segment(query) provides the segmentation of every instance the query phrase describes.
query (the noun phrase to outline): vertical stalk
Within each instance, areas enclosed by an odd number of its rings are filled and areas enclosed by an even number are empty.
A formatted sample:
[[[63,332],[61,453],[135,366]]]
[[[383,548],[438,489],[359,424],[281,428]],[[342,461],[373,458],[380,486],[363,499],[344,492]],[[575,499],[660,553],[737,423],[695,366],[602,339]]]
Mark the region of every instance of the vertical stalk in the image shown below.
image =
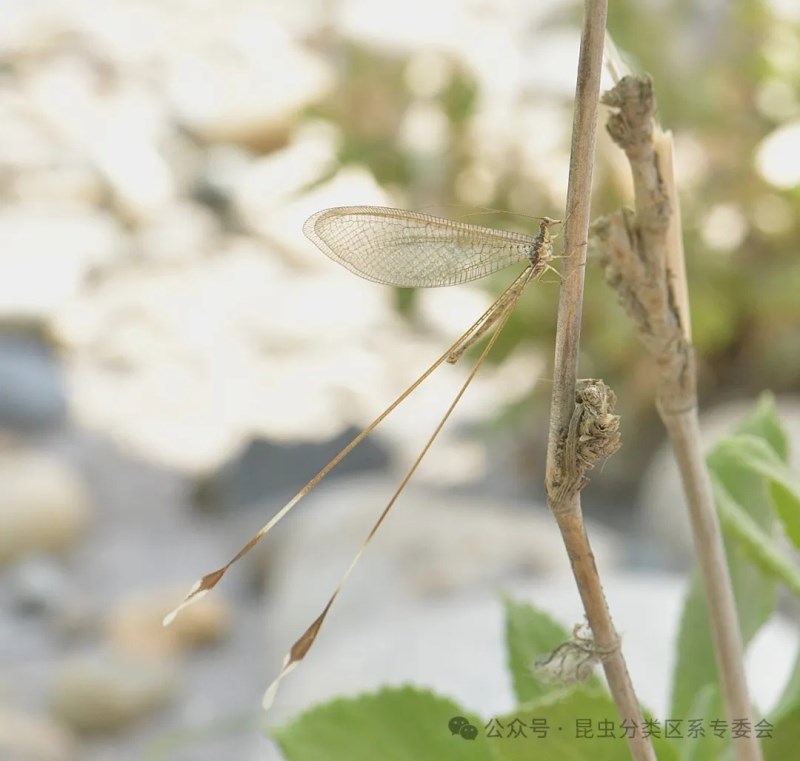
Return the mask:
[[[619,645],[619,639],[612,623],[582,518],[579,493],[584,481],[582,474],[574,473],[574,464],[581,460],[577,450],[579,437],[569,435],[576,429],[576,388],[585,265],[589,223],[593,164],[607,9],[607,0],[585,0],[583,29],[578,67],[564,239],[565,254],[558,315],[546,480],[549,503],[560,529],[598,651],[605,653],[603,663],[610,690],[621,718],[639,729],[643,726],[643,717]],[[636,761],[656,758],[649,740],[637,731],[627,738],[631,754]]]
[[[689,322],[689,309],[671,135],[662,132],[653,119],[656,107],[652,81],[647,77],[624,76],[602,99],[614,109],[606,125],[611,137],[625,152],[632,170],[636,214],[625,209],[593,225],[593,245],[599,248],[608,283],[617,291],[618,298],[637,326],[640,339],[652,356],[659,375],[656,405],[671,442],[682,477],[707,604],[711,632],[728,719],[732,720],[752,719],[743,663],[744,652],[727,561],[713,498],[711,483],[700,446],[700,430],[697,412],[696,367]],[[762,757],[758,741],[753,734],[736,739],[733,746],[737,761],[759,761]]]

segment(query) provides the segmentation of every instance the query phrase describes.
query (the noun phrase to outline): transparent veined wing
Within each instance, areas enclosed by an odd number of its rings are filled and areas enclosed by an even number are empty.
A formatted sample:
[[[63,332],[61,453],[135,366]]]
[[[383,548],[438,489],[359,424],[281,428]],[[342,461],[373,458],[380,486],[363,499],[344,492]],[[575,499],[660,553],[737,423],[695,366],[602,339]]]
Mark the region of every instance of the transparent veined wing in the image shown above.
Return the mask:
[[[304,232],[325,254],[359,276],[375,282],[402,287],[433,287],[455,285],[484,277],[517,262],[527,261],[536,241],[527,235],[449,220],[417,212],[382,207],[354,206],[325,209],[311,216],[304,225]]]

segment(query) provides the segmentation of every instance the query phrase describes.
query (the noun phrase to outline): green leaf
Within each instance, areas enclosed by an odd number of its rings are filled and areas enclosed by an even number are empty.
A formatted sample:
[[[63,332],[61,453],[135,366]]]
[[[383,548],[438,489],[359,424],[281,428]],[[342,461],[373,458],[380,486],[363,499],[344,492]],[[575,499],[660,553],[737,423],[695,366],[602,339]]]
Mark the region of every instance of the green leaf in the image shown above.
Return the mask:
[[[725,750],[731,745],[728,737],[720,737],[709,730],[709,721],[725,715],[719,691],[715,686],[707,685],[698,693],[687,715],[685,724],[686,728],[681,746],[681,761],[707,761],[711,759],[721,759]],[[697,733],[692,736],[689,735],[692,720],[698,720],[703,729],[702,737]]]
[[[706,460],[710,473],[740,505],[745,506],[748,514],[764,529],[772,533],[775,525],[775,516],[768,485],[768,480],[752,469],[743,466],[735,448],[726,445],[731,439],[727,437],[719,441],[707,456]]]
[[[607,694],[596,689],[581,687],[567,692],[562,690],[520,707],[510,714],[491,719],[486,728],[486,733],[494,761],[529,761],[533,759],[557,759],[561,761],[629,761],[631,756],[624,730],[621,726],[616,706]],[[654,737],[652,741],[659,761],[672,761],[677,758],[678,742]]]
[[[695,695],[705,686],[719,684],[719,680],[715,653],[710,635],[706,602],[699,575],[695,572],[691,581],[681,621],[678,639],[678,655],[673,681],[671,716],[683,718],[687,717]],[[777,590],[777,585],[774,579],[743,558],[740,548],[729,543],[727,551],[740,627],[744,644],[748,643],[774,610]]]
[[[758,526],[717,480],[712,476],[712,486],[720,520],[726,533],[736,537],[746,555],[767,574],[782,582],[797,595],[800,596],[800,570],[786,554],[778,543]]]
[[[676,718],[688,718],[695,697],[705,686],[719,686],[718,668],[709,630],[706,602],[699,576],[695,573],[689,588],[680,625],[677,662],[673,678],[673,688],[670,715]],[[742,636],[745,643],[749,642],[760,627],[770,616],[774,608],[777,584],[763,573],[749,570],[737,559],[732,565],[734,591]]]
[[[770,492],[776,511],[782,522],[787,536],[796,548],[800,549],[800,503],[796,487],[790,490],[780,483],[773,481],[770,485]]]
[[[553,692],[563,692],[563,686],[537,678],[534,672],[534,662],[539,657],[548,654],[571,637],[564,628],[545,613],[528,604],[503,597],[506,614],[506,638],[509,668],[518,702],[522,703],[538,699]],[[597,677],[591,677],[586,684],[594,686],[601,685]]]
[[[769,391],[761,394],[752,413],[743,419],[734,429],[734,434],[748,434],[765,441],[784,463],[789,463],[789,447],[788,438],[780,422],[774,396]]]
[[[738,435],[725,440],[708,454],[707,461],[717,497],[724,497],[718,509],[724,520],[723,531],[726,552],[743,641],[746,645],[773,612],[777,593],[775,574],[778,569],[790,579],[789,569],[778,561],[779,556],[772,552],[771,539],[777,524],[769,490],[769,479],[760,472],[749,467],[743,467],[742,447],[751,445],[756,436],[763,456],[763,447],[771,447],[778,460],[788,453],[785,437],[774,414],[774,406],[768,397],[762,397],[754,412],[737,427]],[[678,641],[678,654],[673,684],[671,716],[686,717],[696,696],[706,685],[719,685],[716,660],[709,629],[706,602],[699,576],[694,573],[682,616]],[[732,447],[731,440],[736,439],[738,443]],[[765,459],[776,460],[765,454]]]
[[[761,745],[765,761],[784,761],[788,759],[796,758],[800,744],[800,703],[796,703],[792,709],[782,714],[772,728],[764,727],[770,734],[761,738]]]
[[[769,494],[784,525],[784,529],[795,546],[800,548],[800,480],[796,477],[774,449],[764,440],[748,434],[741,434],[721,440],[717,446],[717,451],[750,472],[763,476],[769,483]]]
[[[282,727],[270,730],[288,761],[420,761],[491,761],[491,755],[482,720],[470,714],[451,700],[437,696],[428,691],[407,686],[399,688],[386,688],[377,693],[350,699],[337,699],[309,710]],[[464,717],[476,730],[475,739],[467,739],[449,727],[454,717]]]

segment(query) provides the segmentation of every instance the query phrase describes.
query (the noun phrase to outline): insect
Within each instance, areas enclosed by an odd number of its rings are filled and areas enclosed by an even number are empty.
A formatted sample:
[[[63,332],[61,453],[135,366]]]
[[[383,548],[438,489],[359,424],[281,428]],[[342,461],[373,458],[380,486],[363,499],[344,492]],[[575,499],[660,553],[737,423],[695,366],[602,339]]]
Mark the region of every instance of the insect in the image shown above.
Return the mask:
[[[374,282],[401,287],[434,287],[460,284],[484,277],[515,263],[525,263],[526,267],[485,312],[412,384],[318,473],[251,538],[227,564],[196,582],[179,606],[163,620],[168,626],[182,608],[208,594],[231,566],[248,552],[360,442],[445,361],[454,363],[493,327],[497,327],[450,405],[358,550],[322,612],[294,644],[285,658],[280,673],[267,690],[263,702],[265,710],[272,704],[280,680],[297,666],[311,647],[330,609],[363,553],[455,408],[482,364],[527,285],[550,268],[553,255],[551,228],[562,221],[546,217],[540,218],[538,234],[532,236],[449,220],[417,212],[381,207],[354,206],[325,209],[311,216],[304,225],[304,232],[326,255],[352,272]]]
[[[518,299],[527,284],[548,269],[553,255],[550,228],[561,222],[547,217],[541,218],[539,232],[535,237],[446,219],[421,213],[384,207],[355,206],[326,209],[311,216],[304,225],[304,232],[326,255],[360,277],[383,284],[401,287],[434,287],[456,285],[484,277],[517,262],[527,261],[528,266],[490,307],[482,318],[464,334],[446,360],[454,364]]]
[[[552,257],[550,227],[561,222],[546,217],[541,219],[539,234],[535,237],[446,219],[417,212],[383,207],[356,206],[325,209],[311,216],[304,225],[304,232],[326,255],[360,277],[379,283],[401,287],[432,287],[456,285],[478,279],[518,262],[528,261],[534,269],[534,277],[540,273]]]

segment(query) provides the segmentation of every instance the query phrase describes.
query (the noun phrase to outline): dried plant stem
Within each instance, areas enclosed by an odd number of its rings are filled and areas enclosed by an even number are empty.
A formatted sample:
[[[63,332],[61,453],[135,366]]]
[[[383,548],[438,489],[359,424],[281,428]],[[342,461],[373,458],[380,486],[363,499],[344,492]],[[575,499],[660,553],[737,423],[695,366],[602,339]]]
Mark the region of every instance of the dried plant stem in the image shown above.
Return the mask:
[[[599,249],[606,271],[606,280],[616,289],[620,300],[637,325],[641,340],[653,356],[659,375],[657,408],[670,437],[681,474],[689,508],[693,534],[707,601],[712,635],[729,720],[752,719],[743,666],[743,649],[725,552],[713,499],[710,479],[701,450],[697,406],[695,361],[691,341],[676,186],[673,180],[671,135],[662,133],[654,123],[655,101],[650,78],[624,77],[602,100],[615,110],[608,122],[608,132],[627,155],[633,173],[636,213],[622,211],[593,225],[593,245]],[[738,761],[759,761],[762,755],[756,738],[744,736],[733,744]]]
[[[591,463],[576,450],[583,436],[570,436],[583,424],[579,419],[584,413],[583,405],[576,408],[577,367],[590,206],[594,148],[607,8],[606,0],[586,0],[577,80],[565,228],[565,252],[563,278],[559,306],[546,480],[549,504],[558,522],[597,648],[604,653],[603,663],[610,690],[622,718],[640,728],[643,724],[643,717],[619,645],[619,639],[612,623],[582,518],[579,492],[586,478],[573,467],[577,462],[588,468]],[[627,738],[632,756],[637,760],[656,759],[651,744],[639,731]]]

